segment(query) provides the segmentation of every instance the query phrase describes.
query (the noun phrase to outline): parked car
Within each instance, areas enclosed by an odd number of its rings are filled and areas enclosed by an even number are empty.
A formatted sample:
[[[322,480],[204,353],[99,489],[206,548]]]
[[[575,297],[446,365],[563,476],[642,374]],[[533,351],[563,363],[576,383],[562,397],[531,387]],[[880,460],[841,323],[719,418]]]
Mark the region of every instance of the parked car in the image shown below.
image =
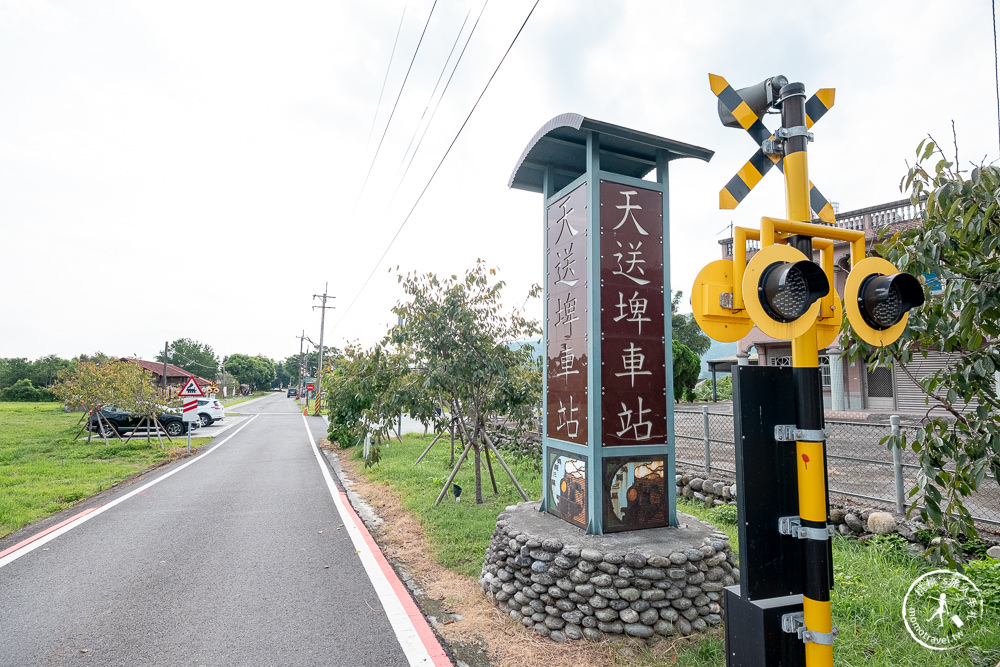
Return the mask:
[[[296,397],[298,396],[298,392],[297,388],[291,387],[287,389],[286,396],[287,397]]]
[[[197,410],[200,426],[206,427],[217,421],[221,421],[225,418],[224,408],[221,402],[216,399],[204,398],[198,400],[198,405]]]
[[[135,430],[143,418],[133,413],[118,409],[113,405],[106,405],[100,411],[103,418],[100,422],[100,429],[97,418],[91,410],[87,427],[91,432],[100,433],[106,437],[114,436],[114,432],[106,425],[110,423],[119,434],[125,433]],[[181,415],[165,412],[157,416],[167,434],[173,437],[179,436],[186,433],[186,426]],[[201,425],[197,421],[191,423],[192,430],[196,429]]]

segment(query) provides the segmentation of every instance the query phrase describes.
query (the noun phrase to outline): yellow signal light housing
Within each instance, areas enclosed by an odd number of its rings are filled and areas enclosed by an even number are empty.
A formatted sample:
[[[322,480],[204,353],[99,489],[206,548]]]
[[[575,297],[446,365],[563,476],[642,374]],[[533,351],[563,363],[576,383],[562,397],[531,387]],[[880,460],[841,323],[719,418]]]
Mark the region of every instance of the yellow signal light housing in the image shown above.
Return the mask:
[[[749,316],[761,331],[767,335],[780,340],[791,340],[804,334],[817,322],[819,311],[814,302],[828,294],[830,287],[824,271],[798,250],[786,245],[774,244],[762,248],[748,263],[743,278],[743,298]],[[792,305],[804,312],[795,319],[782,318],[775,306],[775,294],[789,294],[784,278],[794,277],[800,288]]]
[[[846,281],[844,297],[844,306],[849,322],[856,333],[866,342],[875,346],[883,346],[895,342],[901,335],[906,326],[910,309],[924,304],[923,289],[915,277],[901,273],[891,262],[879,257],[867,257],[853,266]],[[884,308],[887,312],[880,312]]]
[[[691,293],[692,310],[696,321],[704,333],[714,340],[722,342],[736,342],[749,334],[753,327],[753,323],[745,310],[736,310],[732,309],[735,278],[734,263],[730,260],[716,260],[703,267],[696,277]]]

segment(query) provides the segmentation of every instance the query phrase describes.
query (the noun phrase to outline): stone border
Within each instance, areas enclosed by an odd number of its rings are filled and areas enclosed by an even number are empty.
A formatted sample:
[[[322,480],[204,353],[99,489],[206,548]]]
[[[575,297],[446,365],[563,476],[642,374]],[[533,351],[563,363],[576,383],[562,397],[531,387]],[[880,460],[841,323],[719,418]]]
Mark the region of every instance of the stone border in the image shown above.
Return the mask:
[[[621,552],[605,552],[584,546],[567,544],[551,537],[529,534],[518,529],[515,513],[528,511],[538,515],[538,502],[515,505],[500,514],[484,562],[479,584],[487,597],[513,620],[556,642],[584,639],[599,641],[606,635],[627,635],[638,638],[689,634],[722,623],[723,587],[739,583],[739,570],[727,536],[704,522],[698,522],[708,533],[699,546],[692,545],[661,554],[637,553],[638,549]],[[642,531],[622,532],[621,544],[634,545]],[[615,544],[616,534],[601,537],[604,544]]]

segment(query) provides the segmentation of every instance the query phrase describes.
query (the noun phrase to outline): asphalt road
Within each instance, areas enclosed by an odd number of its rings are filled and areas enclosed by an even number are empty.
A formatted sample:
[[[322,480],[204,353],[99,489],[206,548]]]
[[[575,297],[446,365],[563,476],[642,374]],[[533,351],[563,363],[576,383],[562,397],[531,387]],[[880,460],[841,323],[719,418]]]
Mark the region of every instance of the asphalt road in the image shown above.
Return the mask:
[[[404,665],[408,663],[337,510],[310,444],[322,438],[325,424],[317,418],[304,419],[295,401],[278,394],[232,408],[252,417],[226,434],[230,439],[214,450],[207,446],[191,465],[0,568],[0,665]]]

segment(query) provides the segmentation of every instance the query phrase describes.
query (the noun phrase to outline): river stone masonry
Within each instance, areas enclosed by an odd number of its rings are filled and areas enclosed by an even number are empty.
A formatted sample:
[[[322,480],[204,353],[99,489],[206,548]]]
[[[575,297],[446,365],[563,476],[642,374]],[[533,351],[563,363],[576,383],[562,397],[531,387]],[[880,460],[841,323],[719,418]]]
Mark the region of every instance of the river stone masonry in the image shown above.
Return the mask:
[[[479,582],[486,596],[513,620],[556,642],[584,639],[599,641],[606,635],[627,635],[637,638],[691,634],[722,622],[723,587],[739,583],[739,571],[726,535],[705,522],[678,512],[679,527],[651,529],[598,536],[584,534],[581,530],[549,514],[539,512],[539,501],[513,505],[500,514],[484,562]]]

